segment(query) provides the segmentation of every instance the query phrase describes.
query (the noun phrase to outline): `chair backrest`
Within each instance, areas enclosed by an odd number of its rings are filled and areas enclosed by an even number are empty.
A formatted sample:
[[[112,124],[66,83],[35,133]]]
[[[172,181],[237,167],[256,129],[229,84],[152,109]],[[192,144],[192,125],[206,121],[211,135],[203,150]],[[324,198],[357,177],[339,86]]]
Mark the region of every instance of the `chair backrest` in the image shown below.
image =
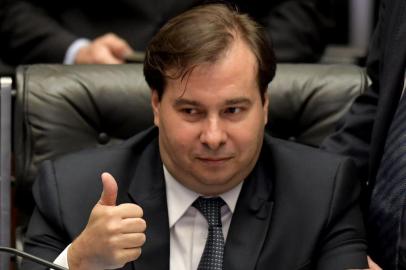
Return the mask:
[[[56,65],[36,65],[19,67],[17,71],[17,94],[14,113],[15,135],[14,139],[15,147],[17,191],[17,200],[30,205],[29,197],[31,185],[35,178],[38,164],[42,161],[70,152],[91,147],[99,147],[119,142],[152,125],[153,119],[150,104],[150,91],[144,80],[141,65],[133,64],[129,65],[78,65],[74,66]],[[317,146],[323,138],[333,131],[337,121],[346,111],[354,98],[365,90],[367,83],[367,78],[363,70],[355,66],[344,66],[312,64],[280,64],[276,76],[269,88],[268,93],[270,97],[269,120],[268,129],[276,136],[297,141],[301,143]]]
[[[366,90],[369,84],[369,80],[364,69],[354,65],[301,64],[279,64],[275,78],[271,83],[268,92],[270,97],[269,116],[269,129],[273,136],[296,141],[305,144],[313,146],[319,146],[323,140],[335,130],[337,123],[349,109],[354,99]]]
[[[0,78],[0,246],[4,246],[9,247],[11,238],[10,236],[11,228],[11,123],[12,85],[12,79],[8,77],[4,78]],[[4,254],[0,254],[0,269],[9,269],[9,255],[2,253]]]

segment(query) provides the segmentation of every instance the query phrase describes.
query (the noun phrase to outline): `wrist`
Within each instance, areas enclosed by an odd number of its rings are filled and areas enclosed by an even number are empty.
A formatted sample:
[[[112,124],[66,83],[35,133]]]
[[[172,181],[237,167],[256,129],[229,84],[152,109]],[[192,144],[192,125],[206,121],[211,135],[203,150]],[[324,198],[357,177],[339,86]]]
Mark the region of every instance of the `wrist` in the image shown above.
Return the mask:
[[[76,40],[68,47],[68,48],[65,55],[63,64],[73,64],[77,63],[76,61],[77,55],[80,49],[89,45],[91,41],[85,38],[80,38]]]
[[[91,59],[89,59],[89,53],[90,55],[89,48],[90,45],[86,45],[78,49],[78,50],[75,56],[74,60],[74,64],[88,64],[92,63]]]
[[[89,257],[86,253],[86,249],[85,247],[84,249],[82,244],[81,246],[80,239],[76,239],[71,245],[68,250],[67,254],[67,258],[68,264],[70,270],[98,270],[98,268],[91,263],[90,262]]]

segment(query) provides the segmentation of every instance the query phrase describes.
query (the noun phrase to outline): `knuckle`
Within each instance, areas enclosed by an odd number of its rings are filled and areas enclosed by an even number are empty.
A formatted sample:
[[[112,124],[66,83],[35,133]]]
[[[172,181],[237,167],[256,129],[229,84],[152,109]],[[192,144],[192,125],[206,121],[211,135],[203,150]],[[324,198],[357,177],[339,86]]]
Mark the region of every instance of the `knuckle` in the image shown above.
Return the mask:
[[[116,35],[114,33],[110,32],[108,34],[107,32],[104,36],[105,39],[107,40],[111,40],[116,38]]]
[[[130,203],[124,203],[126,204],[122,204],[118,207],[122,207],[126,209],[126,211],[127,211],[131,212],[133,217],[140,218],[143,216],[143,211],[141,207],[136,204]]]
[[[120,232],[120,227],[116,222],[112,221],[108,222],[107,221],[106,228],[107,232],[111,234],[115,234]]]
[[[139,258],[141,256],[142,250],[141,248],[136,248],[134,252],[134,255],[133,260],[135,260]]]
[[[114,262],[116,265],[120,265],[121,268],[124,264],[122,257],[121,252],[117,251],[113,251],[111,254],[111,257]]]
[[[113,252],[113,254],[116,249],[117,243],[117,239],[113,237],[111,237],[107,239],[107,243],[106,243],[109,248],[110,246],[110,248]]]
[[[110,207],[105,207],[105,212],[104,210],[106,217],[110,218],[114,217],[115,213],[114,208]]]
[[[136,224],[139,231],[143,232],[145,231],[147,227],[146,222],[145,220],[141,218],[137,218],[136,220]]]
[[[140,243],[141,246],[145,244],[146,240],[146,235],[144,234],[140,234],[139,238],[141,239],[139,239]]]
[[[141,218],[142,216],[143,218],[143,210],[140,206],[136,205],[135,204],[136,208],[135,207],[137,215],[137,216]]]
[[[136,247],[140,247],[145,243],[146,239],[146,238],[145,234],[139,233],[134,236],[134,242],[136,246]]]

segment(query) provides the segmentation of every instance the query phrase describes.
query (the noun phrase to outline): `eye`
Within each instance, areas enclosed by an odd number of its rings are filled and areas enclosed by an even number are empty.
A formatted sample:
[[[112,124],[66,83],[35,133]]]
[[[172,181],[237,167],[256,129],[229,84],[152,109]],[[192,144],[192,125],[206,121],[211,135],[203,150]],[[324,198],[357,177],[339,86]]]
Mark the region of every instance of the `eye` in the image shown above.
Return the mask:
[[[226,108],[225,113],[228,114],[237,114],[241,112],[242,112],[242,108],[238,107],[228,107],[230,108]]]
[[[183,108],[182,107],[181,112],[187,115],[196,115],[200,113],[199,110],[198,110],[194,108]]]

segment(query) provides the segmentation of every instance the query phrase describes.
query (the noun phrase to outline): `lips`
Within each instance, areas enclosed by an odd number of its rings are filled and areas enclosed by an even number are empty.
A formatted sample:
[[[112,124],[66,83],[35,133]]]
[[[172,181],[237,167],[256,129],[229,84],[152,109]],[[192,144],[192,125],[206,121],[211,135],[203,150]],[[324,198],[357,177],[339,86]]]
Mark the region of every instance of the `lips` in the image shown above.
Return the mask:
[[[200,157],[197,159],[208,161],[222,161],[227,160],[232,158],[230,157],[224,157],[218,158],[204,157]]]
[[[219,165],[224,163],[232,159],[232,157],[197,157],[198,160],[207,164]]]

